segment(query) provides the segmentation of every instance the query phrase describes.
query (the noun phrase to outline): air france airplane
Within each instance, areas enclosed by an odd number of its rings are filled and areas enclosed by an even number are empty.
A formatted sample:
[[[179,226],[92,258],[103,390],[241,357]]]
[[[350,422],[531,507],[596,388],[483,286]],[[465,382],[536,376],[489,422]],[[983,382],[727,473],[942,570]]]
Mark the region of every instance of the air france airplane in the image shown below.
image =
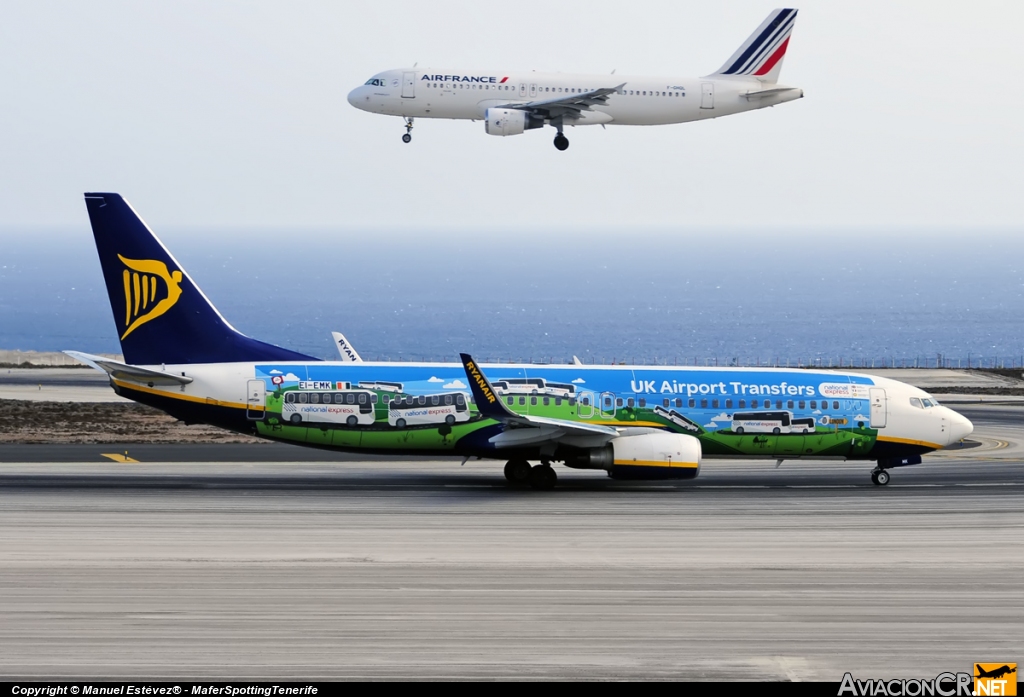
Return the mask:
[[[395,363],[360,360],[354,352],[340,361],[326,361],[244,336],[231,326],[123,198],[115,193],[86,193],[85,198],[125,362],[73,351],[67,353],[107,374],[116,394],[157,408],[187,423],[204,423],[273,440],[315,447],[378,454],[450,455],[504,460],[507,480],[543,489],[554,487],[557,477],[552,464],[603,471],[615,479],[693,479],[706,457],[783,459],[802,458],[874,461],[873,482],[888,484],[890,468],[921,463],[921,455],[958,441],[972,432],[971,423],[921,390],[893,380],[854,373],[814,370],[640,366],[480,364],[467,354],[454,363]]]
[[[404,117],[406,132],[401,139],[409,144],[415,118],[483,120],[487,135],[512,136],[548,125],[556,127],[555,148],[565,150],[570,146],[563,127],[591,125],[662,125],[709,119],[773,106],[803,97],[802,89],[777,84],[797,14],[795,9],[776,9],[718,71],[701,78],[545,73],[471,72],[408,68],[380,72],[349,93],[348,103],[367,112]]]

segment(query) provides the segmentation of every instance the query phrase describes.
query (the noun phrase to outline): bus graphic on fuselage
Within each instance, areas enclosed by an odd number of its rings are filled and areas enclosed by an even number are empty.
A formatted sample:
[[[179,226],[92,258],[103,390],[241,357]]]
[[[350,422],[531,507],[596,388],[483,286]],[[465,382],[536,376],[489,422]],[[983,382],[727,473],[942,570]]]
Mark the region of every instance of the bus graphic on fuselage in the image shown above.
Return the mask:
[[[409,426],[446,424],[450,426],[456,423],[469,421],[470,415],[467,397],[463,392],[420,396],[397,397],[389,403],[388,424],[399,429]]]
[[[763,433],[780,434],[792,432],[792,413],[787,411],[765,411],[761,412],[737,412],[732,415],[731,430],[735,433],[739,434],[750,433]]]
[[[307,423],[314,424],[342,424],[347,426],[370,425],[375,421],[374,405],[378,396],[373,392],[362,390],[334,390],[330,391],[289,391],[285,393],[282,408],[282,420],[295,424]]]
[[[575,385],[565,383],[549,382],[542,378],[503,378],[490,383],[497,395],[527,395],[536,396],[540,395],[556,397],[571,398],[575,396]]]
[[[383,392],[399,393],[403,392],[404,387],[403,383],[395,382],[373,381],[358,381],[358,387],[362,389],[376,390]]]
[[[674,409],[666,409],[659,405],[654,407],[654,412],[658,415],[668,420],[687,431],[698,435],[702,430],[697,424]]]

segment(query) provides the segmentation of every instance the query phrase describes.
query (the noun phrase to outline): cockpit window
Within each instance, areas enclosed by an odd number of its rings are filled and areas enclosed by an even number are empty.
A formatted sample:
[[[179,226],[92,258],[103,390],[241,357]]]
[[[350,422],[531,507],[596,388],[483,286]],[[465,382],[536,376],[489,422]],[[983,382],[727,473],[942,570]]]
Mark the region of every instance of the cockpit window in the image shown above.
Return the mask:
[[[926,409],[935,406],[939,406],[937,400],[931,399],[923,399],[922,401]]]
[[[917,408],[925,409],[939,406],[938,401],[933,398],[912,398],[909,399],[911,405]]]
[[[925,408],[924,407],[920,398],[912,397],[910,401],[911,406],[921,409]]]
[[[364,84],[370,86],[377,86],[381,87],[385,86],[385,81],[380,78],[371,78]]]

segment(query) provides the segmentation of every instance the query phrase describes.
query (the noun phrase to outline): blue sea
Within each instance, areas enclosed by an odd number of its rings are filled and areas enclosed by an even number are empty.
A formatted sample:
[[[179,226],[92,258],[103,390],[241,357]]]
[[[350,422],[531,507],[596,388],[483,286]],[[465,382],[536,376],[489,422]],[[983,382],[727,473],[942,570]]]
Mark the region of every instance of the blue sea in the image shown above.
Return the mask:
[[[320,357],[335,357],[330,331],[342,330],[365,359],[456,360],[459,351],[469,351],[482,360],[568,361],[575,354],[586,362],[738,364],[934,364],[939,358],[953,365],[1021,364],[1024,359],[1024,241],[1016,231],[998,230],[623,230],[524,232],[513,229],[446,231],[214,229],[157,231],[176,257],[229,321],[246,334]],[[89,229],[0,230],[0,349],[119,352],[115,327]]]

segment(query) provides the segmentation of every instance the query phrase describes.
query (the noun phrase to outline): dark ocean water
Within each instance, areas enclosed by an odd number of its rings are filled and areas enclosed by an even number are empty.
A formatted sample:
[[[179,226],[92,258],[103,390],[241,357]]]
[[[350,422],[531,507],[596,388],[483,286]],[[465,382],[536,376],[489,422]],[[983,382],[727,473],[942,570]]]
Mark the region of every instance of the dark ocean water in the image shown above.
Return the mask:
[[[343,331],[365,358],[456,360],[458,351],[469,351],[486,360],[568,360],[575,353],[586,361],[686,362],[847,361],[935,361],[939,353],[950,360],[1021,362],[1024,351],[1024,240],[1008,231],[949,230],[934,234],[845,230],[754,233],[749,231],[611,231],[525,235],[510,230],[452,234],[373,231],[216,231],[163,233],[166,244],[229,321],[249,335],[317,356],[334,357],[330,330]],[[89,230],[3,230],[0,254],[0,348],[119,352],[113,319]]]

